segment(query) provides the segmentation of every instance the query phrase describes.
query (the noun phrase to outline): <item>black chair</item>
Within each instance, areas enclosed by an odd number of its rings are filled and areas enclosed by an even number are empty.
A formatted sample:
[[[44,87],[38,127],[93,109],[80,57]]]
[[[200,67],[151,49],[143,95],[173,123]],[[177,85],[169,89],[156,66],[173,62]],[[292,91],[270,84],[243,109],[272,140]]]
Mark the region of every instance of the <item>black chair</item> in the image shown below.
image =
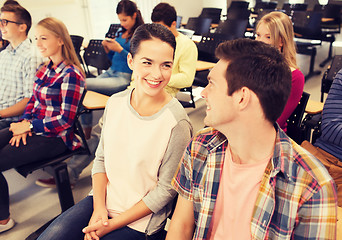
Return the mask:
[[[246,8],[231,7],[227,9],[227,18],[225,19],[229,19],[233,20],[236,19],[245,20],[249,20],[250,12],[247,8]]]
[[[195,31],[194,35],[204,35],[209,33],[212,21],[212,19],[208,18],[202,18],[190,17],[185,27],[185,29],[189,29]]]
[[[304,132],[304,136],[303,141],[306,140],[314,144],[319,137],[320,137],[321,133],[322,113],[317,113],[319,114],[307,114],[303,120],[302,123],[302,128]]]
[[[321,5],[317,4],[316,3],[313,10],[317,12],[321,12],[322,14],[322,19],[321,26],[323,37],[322,36],[322,41],[326,41],[330,43],[329,44],[328,57],[320,63],[320,67],[324,67],[332,58],[332,53],[333,43],[336,39],[334,34],[339,34],[341,29],[340,27],[341,23],[341,6],[336,4]]]
[[[292,139],[300,145],[304,138],[303,132],[303,128],[302,130],[301,125],[303,117],[308,100],[310,96],[310,94],[303,92],[302,96],[298,105],[287,121],[287,135]]]
[[[100,75],[103,70],[107,70],[111,65],[111,62],[107,56],[107,54],[104,49],[102,45],[102,40],[95,39],[91,39],[89,43],[87,48],[85,50],[83,57],[85,62],[86,68],[86,73],[87,77],[95,77],[94,75],[90,73],[89,69],[89,65],[90,66],[97,68],[98,75],[99,73]]]
[[[299,54],[310,55],[310,60],[309,71],[305,78],[306,80],[313,76],[321,73],[321,71],[314,71],[315,59],[317,51],[316,46],[321,45],[322,39],[322,34],[320,25],[322,17],[322,13],[316,12],[293,11],[292,20],[294,28],[295,35],[297,39],[295,40],[297,47],[297,51]],[[306,40],[300,40],[304,38]]]
[[[119,24],[111,24],[108,30],[108,31],[105,36],[107,38],[112,38],[112,39],[116,37],[116,34],[119,28],[121,28],[121,25]]]
[[[212,19],[212,23],[217,24],[220,22],[222,9],[220,8],[203,8],[201,13],[199,17],[202,18],[208,18]]]
[[[215,31],[216,34],[219,34],[226,35],[226,40],[231,40],[240,38],[244,38],[244,37],[248,23],[248,20],[238,19],[227,19],[219,24]]]
[[[325,72],[322,79],[321,84],[321,96],[320,101],[323,102],[324,98],[324,93],[328,93],[332,84],[333,81],[337,73],[342,67],[342,55],[336,55],[335,57],[334,55],[332,62],[330,66]]]
[[[189,96],[186,96],[190,99],[187,101],[183,100],[183,97],[182,99],[178,99],[180,103],[181,103],[184,108],[190,108],[188,107],[195,108],[195,103],[192,91],[192,86],[189,87],[180,89],[180,92],[186,93]]]
[[[232,1],[229,7],[230,8],[241,8],[248,9],[249,3],[248,1]]]
[[[255,4],[254,8],[251,9],[252,12],[256,14],[259,14],[265,10],[276,10],[277,6],[278,3],[276,2],[266,2],[260,1]]]
[[[215,56],[215,50],[219,44],[227,40],[227,35],[215,33],[211,33],[203,36],[197,46],[198,50],[198,59],[203,61],[212,62],[217,62],[217,58]],[[209,72],[209,70],[206,70],[202,71],[197,71],[194,79],[193,86],[198,86],[205,87],[208,83],[207,76]]]
[[[82,36],[74,35],[70,35],[75,51],[78,58],[80,62],[83,67],[83,68],[86,72],[86,68],[80,53],[81,51],[81,49],[83,41],[84,38]]]
[[[176,28],[180,28],[182,24],[182,18],[184,17],[180,16],[177,16],[176,23]]]
[[[77,135],[80,137],[83,146],[75,150],[68,150],[58,156],[50,159],[46,159],[42,161],[23,165],[15,169],[20,174],[25,177],[34,171],[48,167],[51,167],[53,170],[58,194],[62,213],[75,204],[74,201],[70,184],[68,172],[67,165],[64,161],[70,157],[77,154],[86,154],[90,155],[90,151],[87,144],[82,127],[81,123],[79,121],[79,116],[83,113],[81,105],[83,100],[86,93],[84,89],[75,119],[72,127]],[[54,219],[45,224],[40,228],[34,232],[26,239],[30,240],[38,238],[39,236],[48,226]]]
[[[292,16],[294,11],[305,11],[307,10],[307,6],[309,6],[305,3],[295,3],[297,4],[284,3],[282,8],[285,12],[287,15]]]

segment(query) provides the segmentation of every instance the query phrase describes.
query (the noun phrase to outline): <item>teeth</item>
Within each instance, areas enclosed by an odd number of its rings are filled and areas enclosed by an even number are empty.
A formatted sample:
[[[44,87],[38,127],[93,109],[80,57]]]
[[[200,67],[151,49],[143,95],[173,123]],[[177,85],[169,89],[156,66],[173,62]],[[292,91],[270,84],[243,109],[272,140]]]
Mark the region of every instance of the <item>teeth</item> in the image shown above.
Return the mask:
[[[149,84],[153,85],[157,85],[161,82],[160,81],[156,81],[146,80]]]

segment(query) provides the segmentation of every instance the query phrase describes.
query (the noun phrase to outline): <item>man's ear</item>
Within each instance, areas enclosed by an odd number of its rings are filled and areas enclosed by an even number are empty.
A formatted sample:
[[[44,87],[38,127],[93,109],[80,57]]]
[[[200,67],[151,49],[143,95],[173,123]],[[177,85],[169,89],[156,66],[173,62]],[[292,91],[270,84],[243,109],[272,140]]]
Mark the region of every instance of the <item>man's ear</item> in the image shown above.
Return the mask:
[[[176,21],[173,21],[171,25],[171,29],[172,28],[176,29],[177,23]]]
[[[20,32],[24,32],[26,35],[27,25],[25,24],[20,24],[19,26],[19,30]]]
[[[130,69],[133,70],[133,57],[130,52],[129,54],[128,52],[127,58],[127,62]]]
[[[242,87],[239,91],[238,96],[239,98],[237,99],[239,102],[240,109],[244,109],[248,106],[250,99],[251,95],[251,91],[250,89],[246,87]]]

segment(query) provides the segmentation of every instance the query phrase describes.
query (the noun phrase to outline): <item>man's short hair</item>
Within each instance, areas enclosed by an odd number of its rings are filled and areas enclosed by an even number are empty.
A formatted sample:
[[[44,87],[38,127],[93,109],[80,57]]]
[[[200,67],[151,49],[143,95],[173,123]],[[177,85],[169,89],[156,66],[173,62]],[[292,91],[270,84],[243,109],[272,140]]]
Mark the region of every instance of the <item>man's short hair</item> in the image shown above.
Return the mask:
[[[162,22],[169,27],[171,27],[172,23],[177,20],[177,14],[175,8],[167,3],[160,3],[154,7],[151,17],[152,22]]]
[[[291,71],[282,54],[277,49],[272,46],[259,41],[248,39],[236,39],[238,40],[227,41],[220,44],[216,50],[216,55],[219,59],[223,59],[229,62],[226,73],[226,78],[228,86],[228,94],[229,96],[243,87],[246,87],[253,91],[258,97],[266,119],[272,123],[275,123],[280,116],[287,102],[291,89],[292,76]]]
[[[26,31],[26,35],[27,35],[32,25],[32,19],[30,13],[24,8],[16,1],[11,1],[6,1],[0,10],[2,12],[10,12],[14,13],[15,17],[16,17],[16,21],[25,24],[27,27]]]

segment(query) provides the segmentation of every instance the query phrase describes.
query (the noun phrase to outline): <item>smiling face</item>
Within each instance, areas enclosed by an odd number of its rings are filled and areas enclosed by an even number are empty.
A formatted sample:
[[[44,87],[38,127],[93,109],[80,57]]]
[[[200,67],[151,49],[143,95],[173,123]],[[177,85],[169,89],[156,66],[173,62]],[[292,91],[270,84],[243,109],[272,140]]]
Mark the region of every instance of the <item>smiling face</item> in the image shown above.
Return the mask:
[[[136,17],[136,13],[133,14],[133,16],[128,16],[123,13],[119,13],[118,16],[118,17],[120,21],[121,26],[124,28],[128,31],[130,31],[133,27],[135,25]]]
[[[57,63],[61,57],[62,55],[62,49],[63,41],[58,37],[52,33],[52,32],[41,26],[37,26],[36,29],[36,34],[35,36],[38,49],[43,57],[47,57],[51,59],[52,59],[53,62]]]
[[[8,22],[7,25],[7,26],[0,24],[0,29],[2,33],[2,38],[9,41],[10,43],[14,42],[23,35],[24,36],[26,36],[26,26],[25,24],[21,24],[13,23],[14,22],[19,22],[18,21],[14,13],[12,12],[3,12],[0,14],[0,18],[8,20],[13,22]]]
[[[205,98],[207,107],[206,114],[204,121],[205,125],[220,129],[221,125],[231,122],[236,116],[236,104],[235,93],[228,97],[228,87],[226,78],[226,74],[228,63],[228,61],[221,59],[209,73],[208,78],[209,83],[201,93],[202,97]]]
[[[172,73],[172,69],[174,49],[167,43],[160,40],[160,39],[152,38],[154,39],[142,41],[139,46],[138,50],[135,54],[133,59],[131,54],[128,55],[128,65],[132,70],[134,79],[136,83],[136,90],[141,94],[152,96],[156,96],[163,93],[163,89],[169,82]]]

